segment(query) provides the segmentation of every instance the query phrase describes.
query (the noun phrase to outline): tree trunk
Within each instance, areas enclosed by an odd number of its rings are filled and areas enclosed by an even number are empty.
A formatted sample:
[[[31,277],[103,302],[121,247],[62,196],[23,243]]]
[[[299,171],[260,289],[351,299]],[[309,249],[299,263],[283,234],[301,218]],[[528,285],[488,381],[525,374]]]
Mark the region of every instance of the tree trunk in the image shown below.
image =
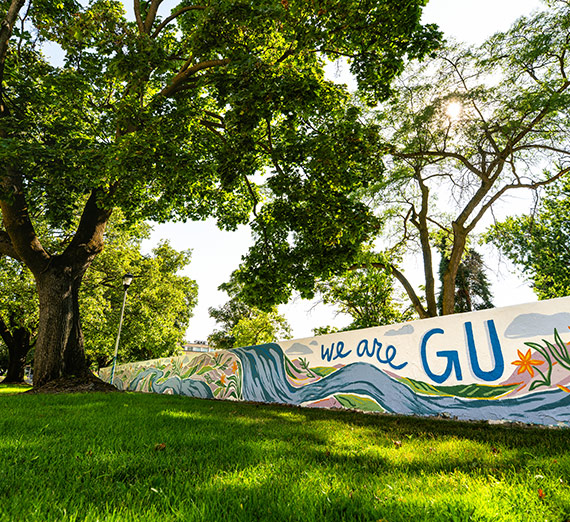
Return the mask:
[[[12,332],[2,317],[0,317],[0,336],[7,348],[8,352],[8,369],[7,374],[2,382],[5,383],[20,383],[24,382],[24,376],[26,360],[27,355],[30,350],[32,345],[31,340],[33,334],[24,327],[15,328]]]
[[[467,231],[455,223],[453,225],[454,232],[453,245],[448,266],[442,278],[442,315],[449,315],[455,313],[455,303],[456,279],[463,254],[465,250],[467,239]]]
[[[31,335],[25,328],[19,328],[13,335],[14,342],[7,345],[8,351],[8,368],[7,373],[3,381],[4,384],[11,383],[20,383],[24,382],[24,375],[27,355],[31,347],[30,340]]]
[[[53,258],[49,268],[36,279],[40,305],[38,336],[35,352],[34,365],[34,388],[39,387],[54,379],[75,377],[86,378],[91,376],[87,359],[85,355],[83,337],[80,321],[78,296],[81,282],[88,264],[79,267],[59,266],[57,258]]]

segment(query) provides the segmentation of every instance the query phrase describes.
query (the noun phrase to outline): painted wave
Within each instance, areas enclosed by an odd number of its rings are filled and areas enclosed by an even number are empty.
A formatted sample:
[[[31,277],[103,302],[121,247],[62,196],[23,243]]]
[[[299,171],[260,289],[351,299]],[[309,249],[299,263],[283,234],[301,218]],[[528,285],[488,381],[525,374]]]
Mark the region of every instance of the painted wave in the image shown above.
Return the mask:
[[[183,395],[192,397],[208,399],[214,398],[213,394],[210,388],[205,382],[191,379],[192,378],[182,379],[176,375],[158,383],[155,381],[160,379],[165,373],[157,368],[151,368],[141,372],[128,384],[128,391],[136,391],[140,383],[148,376],[154,376],[151,385],[151,391],[155,393],[164,393],[168,390],[171,390],[173,394]]]
[[[445,412],[464,420],[477,420],[500,419],[540,424],[557,424],[570,422],[570,394],[558,389],[532,393],[527,395],[509,399],[486,400],[416,394],[404,384],[393,379],[378,368],[367,363],[360,362],[347,365],[319,381],[300,387],[293,387],[286,378],[284,355],[278,344],[268,344],[262,346],[234,349],[233,351],[241,360],[244,373],[242,393],[244,400],[266,402],[274,402],[298,405],[323,399],[338,393],[363,395],[373,399],[388,412],[401,414],[434,415]]]

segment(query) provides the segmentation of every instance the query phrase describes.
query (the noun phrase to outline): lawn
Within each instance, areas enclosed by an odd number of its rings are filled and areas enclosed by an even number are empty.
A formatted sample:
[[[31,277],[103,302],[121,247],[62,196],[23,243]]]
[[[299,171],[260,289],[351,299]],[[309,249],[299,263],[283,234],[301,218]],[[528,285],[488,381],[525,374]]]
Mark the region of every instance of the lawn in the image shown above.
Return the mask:
[[[8,384],[4,385],[1,381],[0,384],[0,395],[7,394],[11,394],[24,392],[30,390],[32,386],[25,384]]]
[[[121,393],[113,394],[37,395],[0,395],[0,521],[143,520],[222,521],[291,520],[297,521],[348,520],[379,521],[570,521],[570,430],[497,426],[432,419],[385,416],[191,399],[177,396]]]

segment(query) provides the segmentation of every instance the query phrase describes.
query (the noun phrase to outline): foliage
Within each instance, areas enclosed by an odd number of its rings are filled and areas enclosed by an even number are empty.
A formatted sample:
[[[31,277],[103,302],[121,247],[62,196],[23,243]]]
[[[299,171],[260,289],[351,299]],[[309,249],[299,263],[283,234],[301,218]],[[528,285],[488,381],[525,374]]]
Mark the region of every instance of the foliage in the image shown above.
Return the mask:
[[[229,292],[231,297],[225,304],[218,308],[209,308],[209,315],[221,325],[221,329],[214,331],[208,338],[208,345],[218,349],[230,349],[236,347],[252,346],[289,338],[290,334],[290,327],[285,318],[278,311],[276,305],[265,311],[246,304],[240,298],[232,284],[222,285],[225,290]]]
[[[488,241],[492,241],[514,264],[520,266],[530,281],[534,291],[540,299],[548,299],[570,295],[570,274],[568,270],[570,263],[570,183],[567,179],[547,189],[545,196],[532,214],[508,218],[501,223],[496,224],[490,228],[486,237]]]
[[[373,101],[389,94],[389,83],[403,68],[404,61],[426,55],[438,45],[440,35],[436,28],[419,24],[424,0],[349,0],[338,2],[214,0],[201,6],[185,2],[162,2],[133,0],[134,20],[128,18],[120,0],[40,1],[11,0],[2,3],[4,18],[0,35],[0,90],[1,148],[0,205],[4,227],[0,232],[0,252],[21,259],[36,277],[41,298],[39,339],[36,348],[36,373],[40,384],[65,374],[86,374],[85,357],[79,333],[78,298],[82,275],[103,247],[104,228],[114,209],[121,208],[128,221],[217,218],[219,226],[232,230],[257,210],[260,194],[250,176],[266,172],[279,198],[297,198],[295,221],[302,206],[314,220],[322,213],[326,227],[338,212],[355,217],[354,228],[368,224],[369,217],[361,205],[342,195],[361,183],[358,174],[320,167],[318,184],[314,175],[299,193],[296,183],[287,190],[297,153],[308,153],[304,131],[312,126],[314,114],[340,116],[347,111],[346,89],[324,79],[323,69],[326,58],[350,57],[351,70]],[[83,216],[74,235],[57,250],[48,249],[33,222],[37,210],[52,226],[64,228],[78,211]],[[59,46],[64,55],[62,66],[48,62],[40,52],[44,43]],[[323,134],[328,128],[321,126],[310,137],[314,144],[330,149],[337,141]],[[303,272],[290,284],[307,289],[307,273],[317,267],[290,263],[292,269]],[[341,229],[335,226],[319,233],[326,241],[339,242]],[[354,249],[352,238],[344,236],[349,246],[330,251],[346,259]],[[332,154],[315,149],[310,155],[316,163]],[[339,146],[358,155],[358,139]],[[347,125],[327,122],[346,135],[353,119]],[[272,221],[264,211],[257,232]],[[54,287],[64,288],[57,297]]]
[[[568,346],[564,343],[556,329],[554,329],[554,344],[543,338],[544,347],[542,344],[533,342],[525,342],[525,345],[537,351],[544,359],[548,367],[546,370],[546,375],[536,366],[533,368],[541,375],[542,379],[537,379],[533,381],[529,387],[529,391],[542,386],[551,387],[551,378],[553,365],[558,364],[566,370],[570,370],[570,351]],[[530,350],[529,357],[523,362],[534,363],[530,358]]]
[[[566,2],[553,2],[550,8],[519,20],[506,32],[497,34],[479,47],[473,48],[451,45],[441,51],[436,59],[419,67],[411,67],[394,88],[396,95],[374,114],[382,136],[380,145],[387,154],[385,177],[368,190],[384,223],[382,240],[390,255],[397,259],[405,254],[420,253],[423,263],[423,286],[417,290],[396,262],[386,264],[404,288],[419,317],[432,317],[438,314],[434,257],[441,233],[449,239],[449,250],[442,266],[440,304],[441,313],[448,314],[464,308],[457,300],[457,288],[462,286],[461,280],[470,240],[483,219],[506,194],[518,191],[535,191],[568,175],[570,152],[568,148],[570,93],[568,74],[570,54],[570,5]]]
[[[406,321],[411,319],[413,315],[411,310],[402,308],[399,302],[395,299],[394,280],[389,270],[385,268],[386,262],[381,255],[368,258],[364,257],[362,263],[356,264],[354,268],[340,275],[318,283],[317,288],[324,303],[334,305],[340,313],[350,314],[353,322],[342,330],[349,330],[387,325]],[[333,333],[333,329],[329,327],[314,329],[315,335],[321,335],[327,333]]]
[[[4,497],[0,511],[0,521],[22,520],[52,522],[109,520],[146,521],[177,519],[190,522],[207,520],[322,521],[375,520],[433,522],[474,519],[504,522],[527,520],[566,520],[570,514],[570,489],[566,479],[570,468],[567,430],[512,426],[501,426],[392,415],[377,415],[219,401],[207,401],[180,396],[119,393],[111,394],[20,395],[0,397],[0,457],[2,461]],[[80,476],[81,480],[69,480],[69,476]]]
[[[99,367],[108,365],[113,355],[123,295],[121,280],[124,273],[132,273],[135,277],[128,291],[118,359],[123,362],[145,360],[172,355],[178,352],[183,341],[194,308],[197,302],[197,283],[188,277],[178,274],[190,263],[190,251],[175,251],[166,240],[153,249],[151,255],[142,255],[140,251],[141,241],[146,235],[125,237],[124,231],[120,231],[107,239],[107,247],[95,261],[86,276],[81,298],[84,313],[83,318],[86,353]]]
[[[455,283],[455,304],[454,313],[459,313],[493,308],[490,284],[485,272],[485,267],[481,254],[472,248],[467,248],[458,268]],[[444,235],[437,247],[440,254],[439,276],[441,282],[449,266],[449,245],[446,243]],[[438,312],[442,315],[443,287],[443,283],[438,298]]]

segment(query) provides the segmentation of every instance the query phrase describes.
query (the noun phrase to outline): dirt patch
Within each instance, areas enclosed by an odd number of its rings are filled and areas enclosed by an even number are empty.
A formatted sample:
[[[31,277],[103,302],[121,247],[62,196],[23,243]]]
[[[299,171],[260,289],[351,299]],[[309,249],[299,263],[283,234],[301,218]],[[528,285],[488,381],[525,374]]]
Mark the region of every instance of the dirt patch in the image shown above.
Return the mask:
[[[24,393],[33,394],[56,394],[69,393],[108,392],[120,392],[115,386],[103,381],[97,377],[92,375],[85,377],[70,377],[62,378],[51,381],[40,387],[35,387]]]

